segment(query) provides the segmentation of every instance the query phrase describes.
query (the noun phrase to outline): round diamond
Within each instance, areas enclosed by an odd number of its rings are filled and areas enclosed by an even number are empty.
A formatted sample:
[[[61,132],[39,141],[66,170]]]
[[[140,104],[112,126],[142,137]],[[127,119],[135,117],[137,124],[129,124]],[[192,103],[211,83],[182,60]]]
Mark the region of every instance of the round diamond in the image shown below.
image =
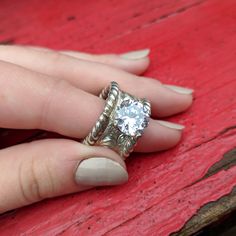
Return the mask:
[[[134,136],[138,133],[142,133],[143,129],[147,126],[148,122],[148,118],[149,116],[147,108],[146,110],[144,104],[138,101],[134,100],[124,100],[121,104],[117,109],[115,115],[115,119],[117,126],[121,132],[125,133],[127,135]]]

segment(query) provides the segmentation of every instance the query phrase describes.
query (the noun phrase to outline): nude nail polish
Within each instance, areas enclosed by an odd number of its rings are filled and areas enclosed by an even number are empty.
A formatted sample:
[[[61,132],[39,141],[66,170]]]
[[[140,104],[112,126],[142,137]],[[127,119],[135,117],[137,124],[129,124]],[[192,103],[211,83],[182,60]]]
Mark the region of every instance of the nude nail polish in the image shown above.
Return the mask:
[[[142,59],[148,56],[150,52],[150,49],[145,49],[141,50],[131,51],[120,55],[122,58],[130,60],[135,60]]]
[[[79,166],[77,168],[75,175],[75,179],[78,184],[87,185],[97,186],[114,185],[118,185],[127,182],[128,178],[128,174],[126,170],[119,163],[108,158],[102,157],[93,157],[84,160],[80,162]]]
[[[194,91],[195,90],[179,86],[171,85],[163,85],[166,87],[170,89],[175,92],[176,92],[180,94],[184,94],[189,95],[187,94],[192,94]]]
[[[184,126],[176,123],[160,120],[158,120],[158,124],[159,123],[164,126],[168,128],[169,128],[181,131],[186,127]]]

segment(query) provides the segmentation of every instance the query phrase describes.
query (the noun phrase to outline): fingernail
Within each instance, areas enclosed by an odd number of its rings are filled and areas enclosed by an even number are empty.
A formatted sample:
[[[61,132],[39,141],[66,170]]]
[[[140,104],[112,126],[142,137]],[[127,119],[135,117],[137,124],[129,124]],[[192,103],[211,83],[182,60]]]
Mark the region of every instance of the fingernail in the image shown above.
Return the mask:
[[[163,85],[166,87],[178,93],[183,94],[192,94],[194,90],[192,89],[187,88],[173,85]]]
[[[150,49],[144,49],[142,50],[138,50],[125,53],[120,55],[121,57],[125,59],[136,60],[144,58],[148,56],[150,52]]]
[[[158,120],[159,123],[164,126],[169,128],[182,131],[185,127],[185,126],[178,124],[174,123],[161,120]]]
[[[76,182],[79,184],[96,186],[115,185],[121,184],[126,182],[128,179],[128,174],[126,170],[118,163],[110,159],[103,157],[94,157],[92,158],[86,159],[81,162],[77,168],[75,175]]]

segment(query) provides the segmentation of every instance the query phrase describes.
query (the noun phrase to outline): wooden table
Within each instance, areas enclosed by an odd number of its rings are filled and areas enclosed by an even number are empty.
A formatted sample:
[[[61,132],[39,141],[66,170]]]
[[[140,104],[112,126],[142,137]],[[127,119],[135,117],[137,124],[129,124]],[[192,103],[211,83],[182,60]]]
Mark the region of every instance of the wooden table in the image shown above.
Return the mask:
[[[236,0],[230,0],[116,0],[84,1],[80,0],[14,1],[1,0],[0,5],[0,41],[4,44],[33,44],[60,49],[71,49],[98,53],[119,52],[150,47],[152,63],[146,75],[157,78],[166,83],[176,84],[195,88],[195,103],[189,111],[169,120],[187,125],[182,142],[175,148],[169,151],[144,155],[133,155],[127,161],[130,178],[127,184],[121,186],[101,188],[45,201],[0,216],[0,235],[140,235],[168,235],[176,232],[177,235],[189,235],[216,221],[236,209],[236,62]],[[42,131],[27,131],[3,130],[1,134],[1,147],[42,137]]]

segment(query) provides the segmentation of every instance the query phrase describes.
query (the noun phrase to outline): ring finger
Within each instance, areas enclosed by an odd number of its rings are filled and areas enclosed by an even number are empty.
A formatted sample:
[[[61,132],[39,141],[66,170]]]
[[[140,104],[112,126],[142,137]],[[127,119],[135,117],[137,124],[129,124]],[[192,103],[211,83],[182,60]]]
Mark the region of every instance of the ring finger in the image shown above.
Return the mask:
[[[0,127],[7,128],[16,128],[33,129],[35,128],[48,130],[72,137],[83,138],[88,134],[104,107],[104,101],[97,97],[77,88],[63,80],[57,80],[42,74],[37,73],[9,63],[4,62],[0,62],[0,68],[1,72],[0,79]],[[166,127],[167,125],[152,119],[142,138],[142,142],[137,147],[136,151],[156,151],[169,148],[177,144],[180,139],[182,127],[178,126],[170,128]]]

